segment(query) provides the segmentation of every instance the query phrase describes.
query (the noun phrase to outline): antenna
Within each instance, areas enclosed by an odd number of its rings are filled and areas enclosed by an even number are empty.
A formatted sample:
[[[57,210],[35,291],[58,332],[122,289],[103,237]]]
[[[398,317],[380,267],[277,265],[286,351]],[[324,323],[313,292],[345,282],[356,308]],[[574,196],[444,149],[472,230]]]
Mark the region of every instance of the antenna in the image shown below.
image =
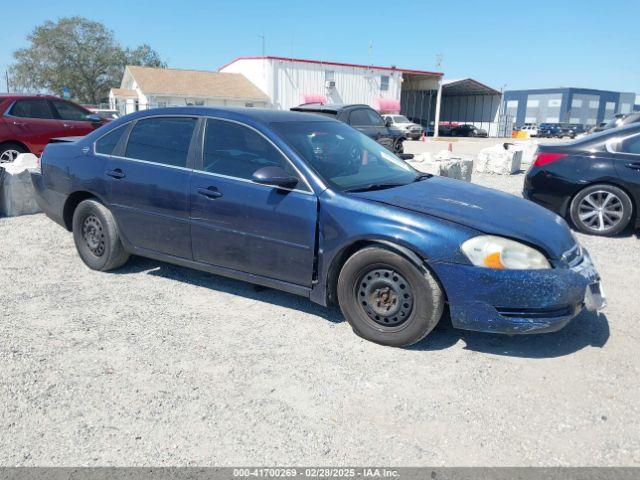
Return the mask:
[[[257,36],[262,39],[262,57],[265,57],[266,55],[266,38],[264,34],[260,35]]]
[[[441,68],[444,57],[445,56],[441,53],[437,53],[435,59],[436,57],[436,66],[437,68]]]

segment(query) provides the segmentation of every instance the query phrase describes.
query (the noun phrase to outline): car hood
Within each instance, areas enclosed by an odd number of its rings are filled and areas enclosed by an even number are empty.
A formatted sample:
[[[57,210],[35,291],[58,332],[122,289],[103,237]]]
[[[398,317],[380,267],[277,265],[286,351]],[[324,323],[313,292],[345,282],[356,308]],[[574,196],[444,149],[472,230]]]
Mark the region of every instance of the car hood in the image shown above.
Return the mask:
[[[558,259],[575,245],[575,241],[565,221],[557,215],[527,200],[506,193],[457,180],[435,176],[428,179],[394,188],[355,193],[351,194],[361,198],[448,220],[474,229],[484,233],[508,237],[519,240],[542,249],[552,258]]]

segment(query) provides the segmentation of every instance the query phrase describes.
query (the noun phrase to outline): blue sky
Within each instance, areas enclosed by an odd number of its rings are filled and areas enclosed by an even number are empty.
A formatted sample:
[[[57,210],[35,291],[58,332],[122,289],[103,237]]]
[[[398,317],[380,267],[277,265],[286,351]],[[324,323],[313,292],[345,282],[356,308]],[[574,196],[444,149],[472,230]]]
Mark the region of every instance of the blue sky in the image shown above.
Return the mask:
[[[25,36],[38,24],[64,16],[79,15],[106,23],[123,45],[132,46],[146,42],[159,51],[172,67],[214,70],[237,56],[262,54],[260,34],[266,36],[266,54],[443,71],[448,78],[472,77],[498,89],[506,84],[507,89],[570,86],[640,92],[640,0],[533,0],[522,2],[499,0],[472,1],[400,0],[282,1],[234,0],[79,1],[51,1],[29,0],[28,5],[11,2],[3,7],[2,38],[0,45],[0,88],[4,89],[4,71],[11,62],[11,53],[26,44]],[[442,67],[436,67],[437,54],[443,55]]]

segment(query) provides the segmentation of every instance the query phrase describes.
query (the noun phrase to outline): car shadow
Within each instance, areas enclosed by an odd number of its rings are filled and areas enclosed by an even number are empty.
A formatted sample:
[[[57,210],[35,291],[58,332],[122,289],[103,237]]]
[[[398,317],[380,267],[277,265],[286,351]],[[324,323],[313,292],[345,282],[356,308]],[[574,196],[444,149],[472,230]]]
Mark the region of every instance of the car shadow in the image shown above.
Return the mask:
[[[345,321],[337,308],[327,308],[312,302],[304,297],[278,290],[260,286],[245,282],[205,272],[163,262],[136,256],[132,256],[126,265],[112,272],[114,274],[130,274],[146,272],[150,275],[173,280],[217,291],[241,296],[248,299],[265,302],[318,316],[332,323],[340,323]]]
[[[461,340],[465,342],[465,349],[489,354],[530,358],[552,358],[571,354],[589,346],[603,348],[610,335],[608,322],[605,315],[584,311],[563,329],[554,333],[523,335],[507,335],[483,333],[456,329],[452,327],[447,310],[439,325],[421,342],[406,348],[411,351],[435,351],[447,349],[457,344]],[[249,283],[142,257],[132,256],[128,264],[111,273],[123,275],[146,272],[147,274],[185,283],[217,291],[241,296],[249,299],[268,303],[314,315],[333,323],[341,323],[345,320],[338,308],[326,308],[316,304],[303,297],[277,290],[258,286]]]
[[[446,349],[456,344],[461,340],[465,343],[464,349],[473,351],[498,355],[528,358],[551,358],[569,355],[587,347],[602,348],[609,339],[610,333],[606,314],[584,311],[558,332],[551,333],[520,335],[508,335],[477,332],[456,329],[451,326],[451,320],[447,317],[443,318],[440,325],[422,341],[408,348],[412,350],[423,351],[434,351]]]

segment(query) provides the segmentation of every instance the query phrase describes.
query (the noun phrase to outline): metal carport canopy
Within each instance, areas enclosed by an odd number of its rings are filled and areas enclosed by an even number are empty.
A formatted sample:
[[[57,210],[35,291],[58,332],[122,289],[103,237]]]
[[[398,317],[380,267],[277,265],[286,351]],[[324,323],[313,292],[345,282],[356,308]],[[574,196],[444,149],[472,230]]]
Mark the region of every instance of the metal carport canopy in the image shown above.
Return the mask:
[[[445,96],[456,96],[479,95],[501,95],[501,92],[498,91],[471,78],[460,79],[444,80],[442,83],[442,94]]]

